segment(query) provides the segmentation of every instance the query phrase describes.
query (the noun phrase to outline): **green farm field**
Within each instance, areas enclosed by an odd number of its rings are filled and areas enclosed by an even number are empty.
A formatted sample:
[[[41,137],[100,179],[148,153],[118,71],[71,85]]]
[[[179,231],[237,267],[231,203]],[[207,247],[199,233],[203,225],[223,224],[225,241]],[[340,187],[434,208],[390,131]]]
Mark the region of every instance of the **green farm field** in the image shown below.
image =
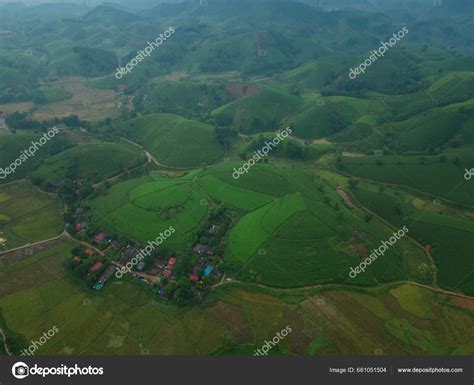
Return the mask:
[[[5,244],[6,248],[12,248],[54,237],[61,233],[64,227],[57,200],[52,197],[38,191],[26,182],[19,181],[1,187],[2,198],[0,202],[0,237],[6,240]]]
[[[421,192],[425,192],[461,204],[472,206],[474,201],[474,186],[464,179],[465,169],[474,162],[474,152],[473,147],[465,147],[458,149],[447,150],[444,154],[435,156],[398,156],[394,155],[380,156],[369,156],[353,158],[344,157],[343,162],[346,171],[350,174],[384,183],[403,185]]]
[[[346,354],[355,352],[370,355],[382,347],[385,354],[472,354],[472,319],[464,309],[449,304],[450,299],[446,300],[429,290],[406,285],[398,286],[375,293],[356,291],[334,290],[293,294],[257,289],[247,285],[223,288],[213,295],[214,302],[202,307],[180,309],[155,301],[139,283],[126,281],[111,283],[100,294],[80,287],[66,279],[54,275],[61,270],[60,261],[67,257],[71,244],[65,243],[24,264],[18,274],[18,282],[14,287],[2,285],[0,303],[4,320],[9,329],[27,341],[35,339],[54,324],[60,330],[37,354],[70,355],[76,354],[95,355],[158,355],[179,354],[190,355],[225,354],[231,345],[234,350],[243,351],[272,337],[278,331],[291,324],[292,333],[282,342],[281,350],[287,354],[306,355]],[[49,274],[39,274],[46,269]],[[209,335],[209,326],[213,332]]]
[[[292,330],[268,354],[279,356],[434,356],[474,356],[474,93],[474,0],[217,0],[73,1],[78,4],[30,0],[26,6],[0,1],[0,297],[0,356],[15,355],[55,325],[59,331],[36,351],[37,356],[249,356],[287,326]],[[53,126],[60,131],[30,157],[22,153]],[[213,371],[192,373],[194,382],[227,382]],[[273,141],[284,129],[290,129],[285,140]],[[15,172],[5,170],[18,159]],[[165,377],[159,367],[155,378]]]

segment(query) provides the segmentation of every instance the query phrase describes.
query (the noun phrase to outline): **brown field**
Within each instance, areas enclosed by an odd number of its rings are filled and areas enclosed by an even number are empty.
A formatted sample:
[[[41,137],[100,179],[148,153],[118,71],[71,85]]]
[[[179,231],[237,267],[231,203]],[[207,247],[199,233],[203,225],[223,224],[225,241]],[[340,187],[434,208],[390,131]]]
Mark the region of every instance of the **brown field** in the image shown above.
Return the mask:
[[[30,102],[19,102],[21,103],[16,103],[0,104],[0,112],[2,112],[8,114],[16,112],[25,111],[31,108],[34,105]]]
[[[46,119],[50,119],[56,117],[61,118],[73,114],[78,115],[80,119],[92,121],[97,121],[102,120],[108,117],[113,117],[119,115],[119,108],[118,103],[121,102],[119,94],[115,91],[89,88],[85,85],[86,79],[79,77],[64,77],[58,81],[50,84],[60,86],[74,95],[71,99],[38,107],[33,114],[33,118],[41,120]]]

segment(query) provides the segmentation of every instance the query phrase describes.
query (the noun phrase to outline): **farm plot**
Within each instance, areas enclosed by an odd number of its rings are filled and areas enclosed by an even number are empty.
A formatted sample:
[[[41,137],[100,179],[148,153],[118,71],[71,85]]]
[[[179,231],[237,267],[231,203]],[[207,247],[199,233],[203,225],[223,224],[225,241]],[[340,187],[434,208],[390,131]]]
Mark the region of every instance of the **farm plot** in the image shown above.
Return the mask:
[[[12,248],[53,237],[59,234],[63,229],[63,222],[59,211],[59,207],[55,198],[47,196],[39,192],[26,182],[19,181],[2,187],[3,198],[0,204],[0,232],[3,232],[0,237],[4,239],[6,248]]]

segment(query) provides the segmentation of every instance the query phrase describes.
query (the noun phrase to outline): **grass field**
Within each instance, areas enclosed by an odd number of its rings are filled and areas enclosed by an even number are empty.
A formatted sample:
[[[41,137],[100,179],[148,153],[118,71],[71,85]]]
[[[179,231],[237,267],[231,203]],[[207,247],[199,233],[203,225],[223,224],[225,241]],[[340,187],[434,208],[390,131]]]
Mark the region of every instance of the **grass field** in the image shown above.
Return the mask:
[[[61,233],[64,227],[57,200],[47,196],[39,192],[26,182],[17,182],[2,187],[2,194],[3,198],[0,204],[0,213],[4,217],[4,221],[0,220],[0,237],[7,240],[6,245],[7,248],[12,248],[53,237]]]

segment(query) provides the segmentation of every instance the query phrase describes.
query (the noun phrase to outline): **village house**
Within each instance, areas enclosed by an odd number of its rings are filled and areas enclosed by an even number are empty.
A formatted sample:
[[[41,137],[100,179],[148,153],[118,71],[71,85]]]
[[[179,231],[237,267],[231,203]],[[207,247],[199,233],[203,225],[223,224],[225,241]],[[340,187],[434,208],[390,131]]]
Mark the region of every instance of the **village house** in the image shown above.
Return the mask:
[[[188,278],[190,281],[194,282],[198,282],[200,279],[199,275],[194,274],[190,274]]]
[[[89,273],[91,273],[96,271],[102,268],[103,267],[103,263],[101,261],[97,261],[97,262],[93,264],[93,265],[89,267]]]
[[[105,239],[106,235],[107,234],[103,231],[101,231],[95,235],[94,240],[98,243],[103,243]]]
[[[114,265],[110,265],[103,273],[99,278],[98,281],[94,284],[93,288],[97,290],[101,290],[104,285],[110,278],[114,273],[115,271],[115,267]]]
[[[212,247],[208,246],[209,245],[196,244],[193,250],[193,251],[199,255],[212,255],[213,250]]]
[[[220,231],[220,226],[218,225],[212,225],[208,232],[210,233],[208,234],[214,234],[218,233],[219,229]]]

